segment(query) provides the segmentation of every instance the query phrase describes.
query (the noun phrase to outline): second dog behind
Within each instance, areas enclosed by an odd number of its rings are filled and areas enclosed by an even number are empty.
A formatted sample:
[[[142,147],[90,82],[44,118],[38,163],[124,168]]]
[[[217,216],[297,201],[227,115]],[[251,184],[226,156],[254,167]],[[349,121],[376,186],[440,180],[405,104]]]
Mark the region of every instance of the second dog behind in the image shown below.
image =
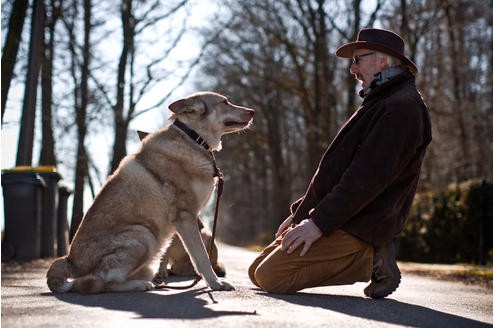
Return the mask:
[[[193,276],[197,274],[192,263],[189,255],[185,249],[179,235],[175,234],[172,238],[170,244],[162,256],[159,269],[153,281],[155,283],[164,282],[169,275],[182,276]],[[212,267],[218,277],[226,277],[226,270],[223,264],[218,261],[218,249],[215,243],[213,243],[212,254],[211,252],[210,260]],[[208,251],[212,240],[212,236],[211,231],[202,224],[201,220],[198,219],[198,224],[203,242]]]

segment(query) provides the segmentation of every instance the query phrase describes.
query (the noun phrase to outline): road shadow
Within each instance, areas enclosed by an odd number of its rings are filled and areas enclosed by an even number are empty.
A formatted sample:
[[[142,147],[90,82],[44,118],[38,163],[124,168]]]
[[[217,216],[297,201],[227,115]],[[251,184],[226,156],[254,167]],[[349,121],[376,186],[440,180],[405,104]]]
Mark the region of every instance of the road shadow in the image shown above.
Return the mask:
[[[199,289],[191,289],[179,292],[163,289],[152,292],[105,293],[93,295],[82,295],[75,293],[44,293],[40,296],[54,297],[61,301],[68,303],[91,307],[103,308],[111,310],[125,311],[136,313],[136,318],[177,319],[194,319],[213,318],[222,316],[245,315],[253,315],[253,312],[231,311],[216,311],[205,306],[213,303],[217,303],[212,292],[207,287]],[[209,300],[199,296],[208,294]]]
[[[425,307],[401,302],[391,299],[374,300],[370,299],[351,296],[307,293],[302,292],[292,295],[283,295],[267,293],[259,291],[259,295],[281,300],[294,304],[318,307],[328,310],[366,319],[404,326],[417,327],[493,327],[489,324],[475,320],[435,310]]]

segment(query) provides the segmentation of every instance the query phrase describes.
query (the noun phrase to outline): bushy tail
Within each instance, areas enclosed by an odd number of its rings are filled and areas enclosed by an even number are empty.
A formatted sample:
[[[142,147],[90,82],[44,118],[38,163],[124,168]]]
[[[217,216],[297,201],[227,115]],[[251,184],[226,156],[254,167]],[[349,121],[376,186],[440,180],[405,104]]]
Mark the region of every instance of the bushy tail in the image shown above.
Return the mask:
[[[51,265],[47,273],[47,282],[49,289],[53,292],[61,293],[65,293],[72,290],[73,282],[67,281],[72,275],[72,268],[66,257],[62,257],[55,260]]]

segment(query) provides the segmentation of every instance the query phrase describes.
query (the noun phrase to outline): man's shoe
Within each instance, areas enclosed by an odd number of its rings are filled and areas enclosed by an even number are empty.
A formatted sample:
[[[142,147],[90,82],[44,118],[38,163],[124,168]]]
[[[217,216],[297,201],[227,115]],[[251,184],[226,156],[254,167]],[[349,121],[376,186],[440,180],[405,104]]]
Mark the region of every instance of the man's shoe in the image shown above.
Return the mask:
[[[395,245],[392,240],[390,243],[383,247],[375,248],[373,260],[373,270],[371,282],[364,290],[366,296],[376,299],[383,298],[393,293],[399,285],[401,280],[401,273],[396,262]]]

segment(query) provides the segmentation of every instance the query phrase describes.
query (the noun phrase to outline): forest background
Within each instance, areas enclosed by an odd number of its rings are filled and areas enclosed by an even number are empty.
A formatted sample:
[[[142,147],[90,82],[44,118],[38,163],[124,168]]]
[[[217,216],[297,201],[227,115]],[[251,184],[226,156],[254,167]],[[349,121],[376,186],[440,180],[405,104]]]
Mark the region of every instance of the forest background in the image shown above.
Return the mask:
[[[220,238],[234,244],[266,243],[288,213],[288,205],[303,194],[322,154],[342,124],[359,105],[358,85],[349,71],[349,61],[334,56],[337,47],[354,39],[362,27],[390,28],[402,35],[406,44],[406,54],[420,67],[416,82],[429,108],[433,129],[433,140],[425,159],[418,190],[420,194],[438,192],[467,181],[492,181],[493,9],[490,0],[233,0],[211,1],[189,0],[111,0],[107,1],[79,0],[66,1],[56,0],[4,0],[2,6],[2,169],[14,167],[28,67],[29,47],[32,38],[33,4],[42,11],[39,90],[36,105],[36,126],[31,165],[56,165],[73,194],[68,208],[73,231],[110,172],[124,156],[137,150],[139,143],[135,130],[153,131],[168,123],[167,103],[198,90],[213,90],[227,95],[230,101],[256,109],[255,123],[249,131],[226,137],[217,158],[226,178],[225,194],[221,208]]]

